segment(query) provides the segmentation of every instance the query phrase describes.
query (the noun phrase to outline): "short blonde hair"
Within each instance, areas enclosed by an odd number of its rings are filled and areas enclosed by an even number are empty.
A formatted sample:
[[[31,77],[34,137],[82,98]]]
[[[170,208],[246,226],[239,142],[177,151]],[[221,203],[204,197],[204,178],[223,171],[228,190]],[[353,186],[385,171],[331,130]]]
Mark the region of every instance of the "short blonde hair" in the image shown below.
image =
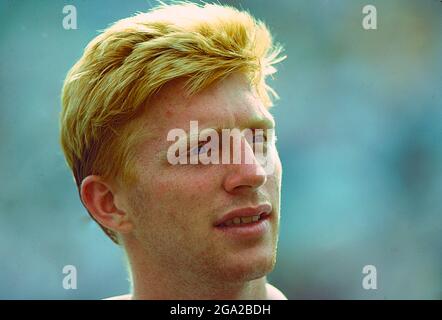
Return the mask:
[[[62,108],[60,120],[61,132],[61,146],[79,189],[83,179],[92,174],[126,183],[134,182],[134,174],[132,170],[133,152],[138,136],[133,129],[134,121],[143,109],[148,107],[148,102],[163,85],[175,79],[184,78],[186,91],[189,95],[196,94],[211,84],[224,78],[235,71],[246,75],[267,107],[272,105],[270,94],[277,95],[265,82],[265,78],[277,70],[272,66],[286,57],[280,57],[281,47],[273,44],[271,35],[264,23],[255,19],[248,13],[231,7],[214,4],[197,4],[184,2],[166,5],[162,4],[149,11],[118,21],[101,33],[88,44],[82,56],[67,74],[62,91]],[[114,233],[103,228],[112,239],[117,243]]]

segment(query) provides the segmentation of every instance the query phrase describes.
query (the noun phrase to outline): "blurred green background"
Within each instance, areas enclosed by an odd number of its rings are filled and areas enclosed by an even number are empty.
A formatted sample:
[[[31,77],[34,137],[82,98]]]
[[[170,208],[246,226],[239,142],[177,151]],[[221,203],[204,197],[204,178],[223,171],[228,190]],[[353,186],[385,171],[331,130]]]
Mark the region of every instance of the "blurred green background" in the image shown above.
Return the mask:
[[[218,2],[246,9],[268,24],[277,41],[283,44],[288,57],[271,83],[281,97],[272,111],[277,122],[278,146],[283,164],[282,215],[277,267],[268,278],[291,299],[442,299],[442,3],[436,0],[304,1],[283,0],[223,1]],[[128,292],[128,283],[121,250],[113,244],[89,218],[78,197],[76,189],[58,143],[58,117],[60,109],[60,90],[67,71],[80,56],[87,43],[110,23],[151,7],[156,2],[138,0],[84,1],[24,1],[0,0],[0,299],[96,299]],[[362,7],[367,4],[376,5],[378,30],[362,29]],[[64,30],[62,8],[69,3],[77,8],[78,30]],[[78,290],[63,290],[64,265],[76,265],[78,272]],[[364,290],[362,268],[366,265],[376,265],[378,290]]]

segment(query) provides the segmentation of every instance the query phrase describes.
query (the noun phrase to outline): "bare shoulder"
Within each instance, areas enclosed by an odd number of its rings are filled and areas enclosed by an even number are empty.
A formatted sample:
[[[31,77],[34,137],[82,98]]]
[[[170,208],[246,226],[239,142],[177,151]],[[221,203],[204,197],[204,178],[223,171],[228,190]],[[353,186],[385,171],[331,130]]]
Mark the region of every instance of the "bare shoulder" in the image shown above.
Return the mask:
[[[268,300],[287,300],[287,297],[278,289],[272,285],[268,283],[266,284],[267,294]]]
[[[131,294],[126,294],[124,295],[117,296],[101,299],[104,300],[131,300],[132,298]]]

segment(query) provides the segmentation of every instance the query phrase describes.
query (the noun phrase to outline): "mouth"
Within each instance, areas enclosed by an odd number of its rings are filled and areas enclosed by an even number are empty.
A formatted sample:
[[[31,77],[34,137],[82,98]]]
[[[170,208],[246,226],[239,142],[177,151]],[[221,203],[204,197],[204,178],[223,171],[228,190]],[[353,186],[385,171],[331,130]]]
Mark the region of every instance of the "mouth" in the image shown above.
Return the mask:
[[[264,235],[270,228],[270,221],[272,213],[272,206],[266,203],[255,207],[248,207],[234,210],[226,214],[214,224],[215,229],[229,235],[237,237],[239,236],[244,237],[258,237]]]
[[[270,214],[271,213],[269,213],[264,212],[259,214],[251,216],[238,216],[228,220],[220,224],[216,225],[216,227],[221,227],[219,228],[226,227],[239,227],[246,224],[248,225],[251,224],[258,223],[263,220],[269,218]]]

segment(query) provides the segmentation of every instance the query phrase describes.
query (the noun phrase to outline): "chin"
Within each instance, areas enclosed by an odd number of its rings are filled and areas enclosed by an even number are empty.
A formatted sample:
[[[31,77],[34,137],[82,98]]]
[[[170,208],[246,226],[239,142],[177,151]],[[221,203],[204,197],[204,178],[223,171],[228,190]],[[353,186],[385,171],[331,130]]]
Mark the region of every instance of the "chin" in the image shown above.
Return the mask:
[[[240,257],[232,257],[229,262],[225,260],[224,266],[220,274],[225,280],[236,281],[249,281],[261,278],[265,276],[273,270],[276,262],[276,251],[268,249],[257,253],[244,254]]]

